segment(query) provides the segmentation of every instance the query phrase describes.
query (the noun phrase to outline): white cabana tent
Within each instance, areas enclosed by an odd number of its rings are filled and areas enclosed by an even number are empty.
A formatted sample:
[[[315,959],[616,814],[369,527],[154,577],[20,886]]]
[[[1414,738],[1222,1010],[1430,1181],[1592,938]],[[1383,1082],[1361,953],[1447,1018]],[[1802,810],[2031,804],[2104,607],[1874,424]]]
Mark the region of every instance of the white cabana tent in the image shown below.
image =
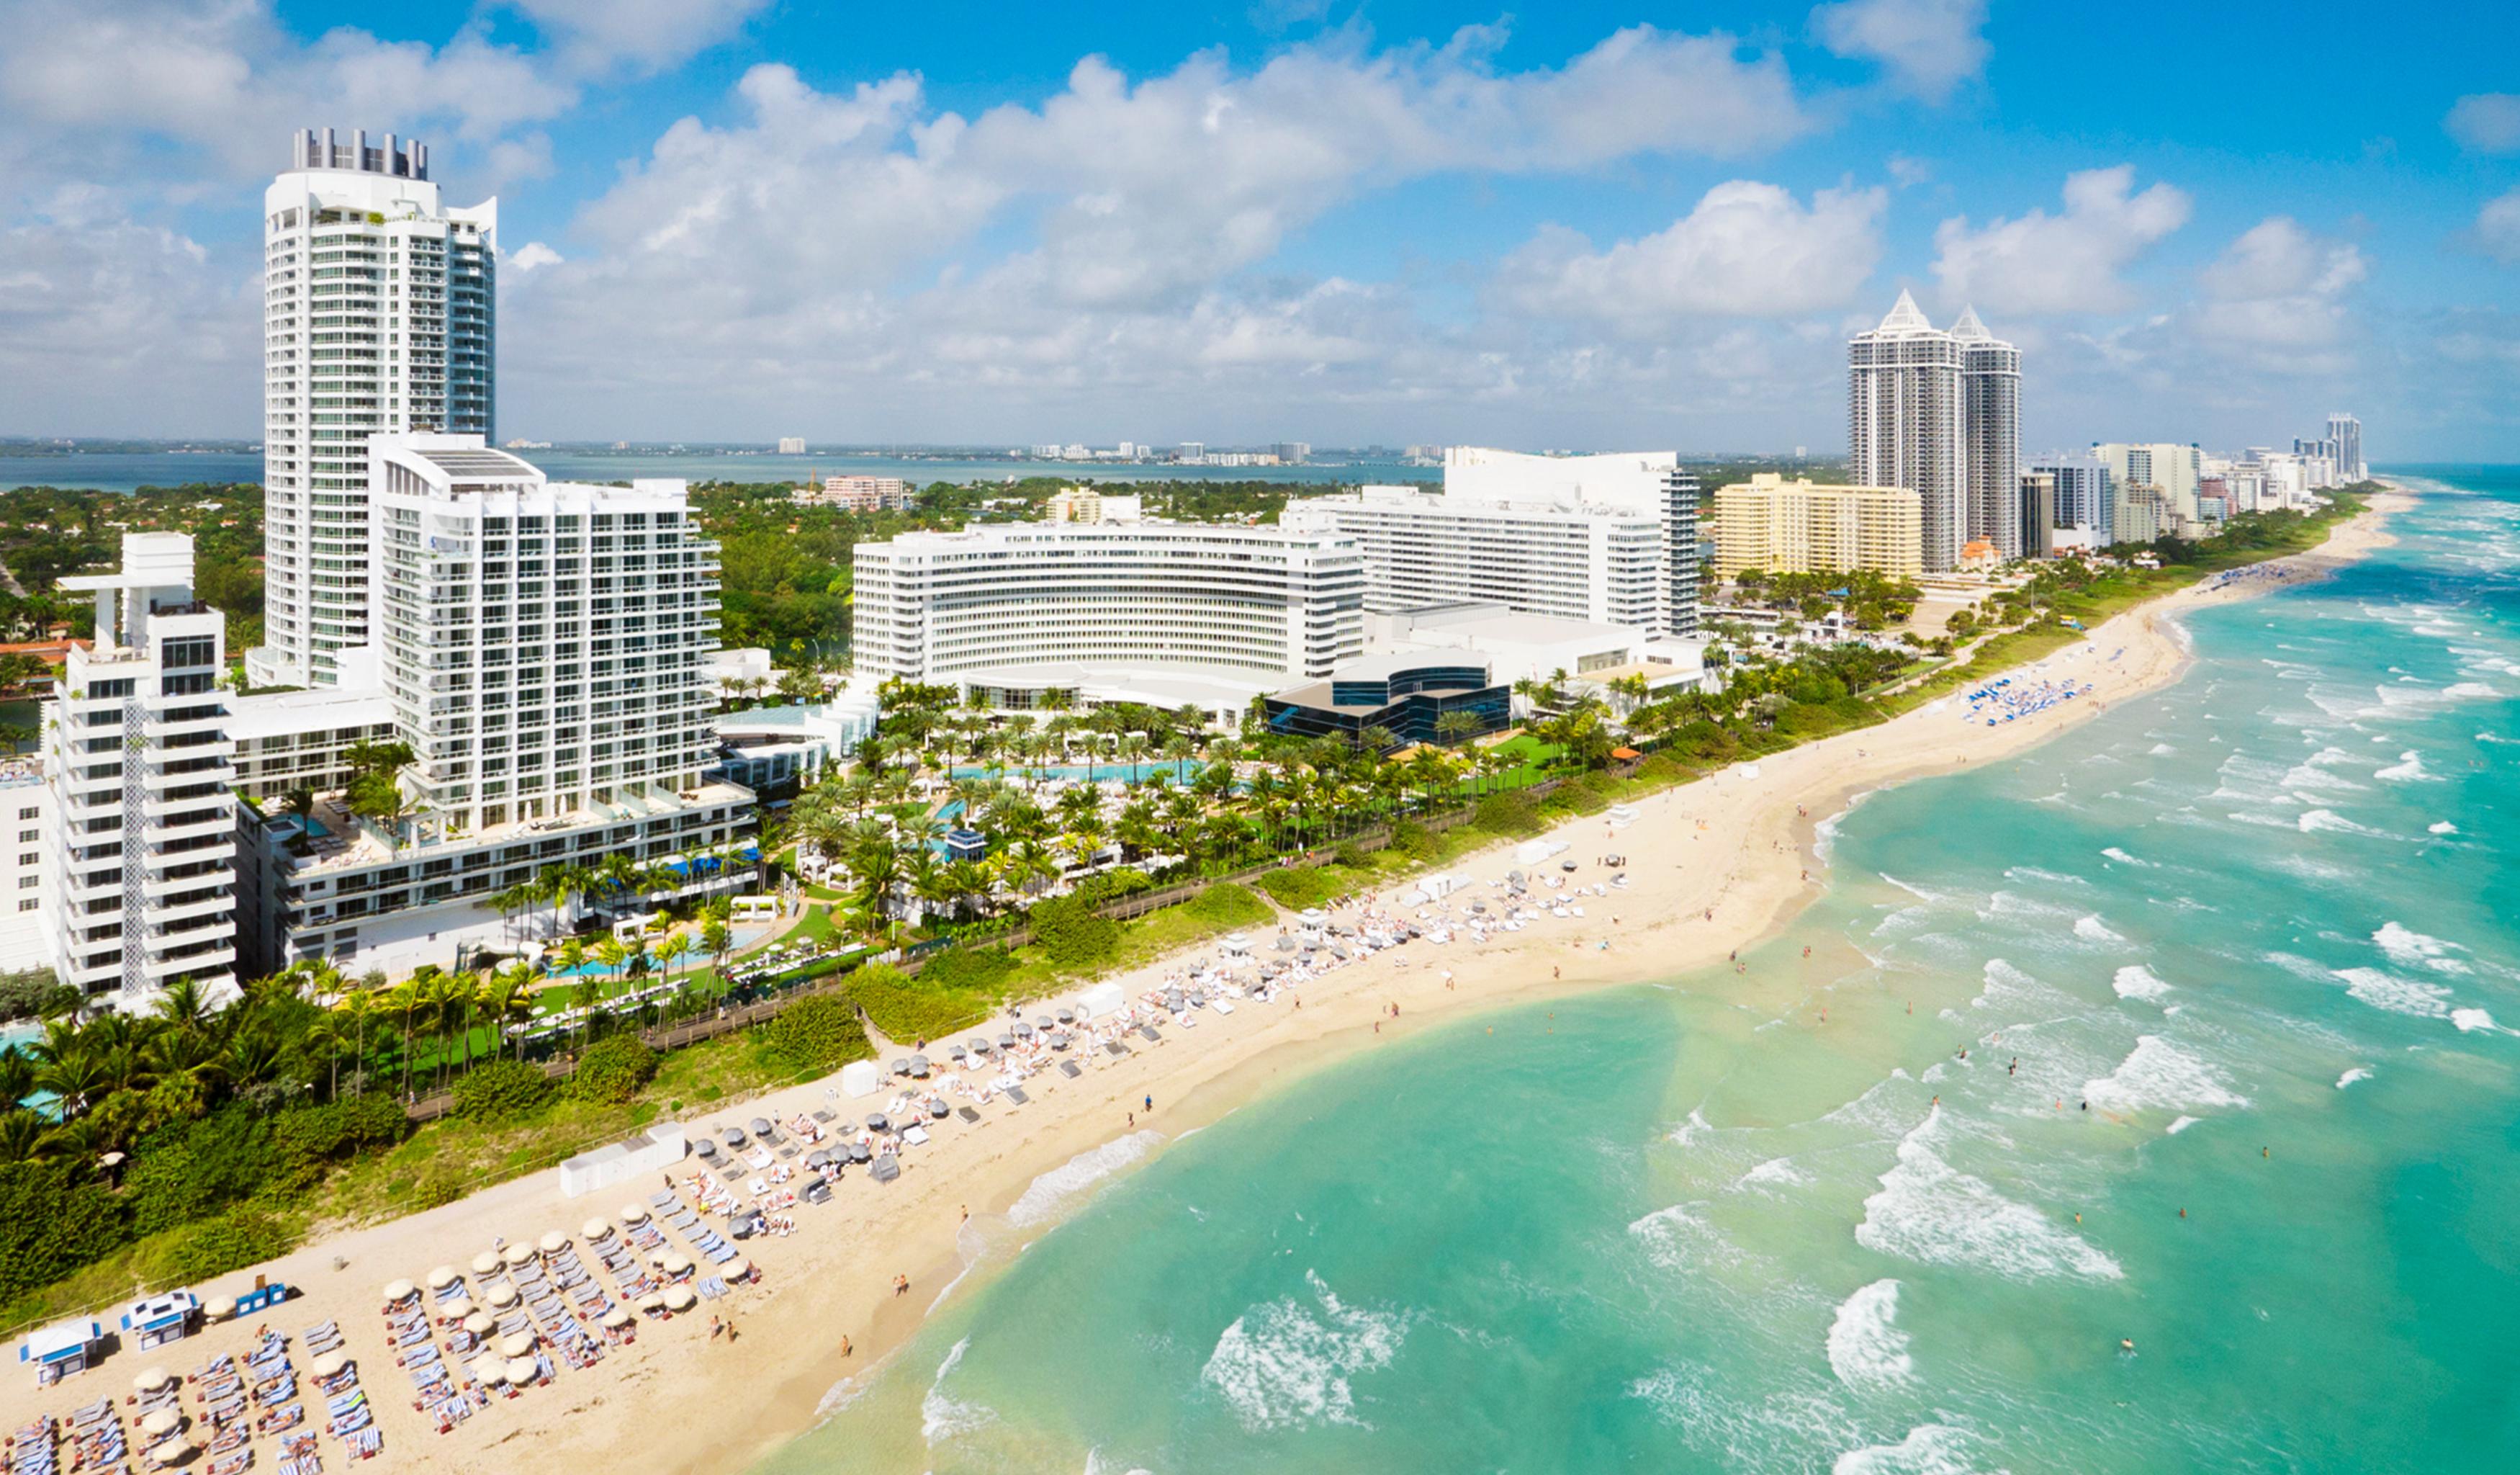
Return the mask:
[[[1119,985],[1106,982],[1091,986],[1079,995],[1075,1007],[1080,1017],[1088,1020],[1101,1019],[1119,1012],[1127,1006],[1126,994]]]
[[[884,1080],[880,1067],[873,1060],[858,1060],[844,1065],[839,1074],[839,1089],[850,1097],[865,1097],[877,1094],[883,1089]]]

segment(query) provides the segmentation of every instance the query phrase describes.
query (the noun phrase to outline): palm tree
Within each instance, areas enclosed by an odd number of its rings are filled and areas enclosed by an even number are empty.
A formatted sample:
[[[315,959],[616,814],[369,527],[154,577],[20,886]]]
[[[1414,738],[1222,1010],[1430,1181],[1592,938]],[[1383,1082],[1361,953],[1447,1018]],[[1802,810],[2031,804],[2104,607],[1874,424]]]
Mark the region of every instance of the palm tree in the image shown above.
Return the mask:
[[[358,1065],[354,1083],[363,1092],[367,1080],[369,1062],[365,1052],[365,1037],[369,1020],[375,1010],[377,999],[373,992],[363,989],[353,989],[341,994],[331,1013],[353,1039],[353,1053]]]
[[[523,912],[530,909],[543,898],[532,880],[528,879],[510,886],[492,895],[489,900],[491,905],[502,914],[505,925],[506,940],[512,946],[516,940],[514,932],[516,920]]]
[[[169,984],[156,1004],[156,1016],[180,1033],[198,1033],[207,1025],[214,1011],[201,986],[190,977],[181,977]]]
[[[658,963],[665,970],[669,986],[673,984],[676,967],[680,960],[692,950],[692,939],[688,934],[678,931],[668,936],[656,946],[655,953]]]
[[[68,1121],[85,1111],[106,1089],[108,1076],[102,1060],[87,1050],[74,1050],[66,1054],[57,1054],[37,1066],[33,1080],[34,1088],[55,1095],[62,1120]]]

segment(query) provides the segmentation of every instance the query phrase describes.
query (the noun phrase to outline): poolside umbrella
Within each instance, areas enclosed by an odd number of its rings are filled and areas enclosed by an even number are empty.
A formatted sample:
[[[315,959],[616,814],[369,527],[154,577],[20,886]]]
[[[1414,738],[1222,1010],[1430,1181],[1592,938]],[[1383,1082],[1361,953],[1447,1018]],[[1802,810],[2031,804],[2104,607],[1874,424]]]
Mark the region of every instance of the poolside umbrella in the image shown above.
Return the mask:
[[[483,1384],[494,1386],[504,1384],[507,1380],[506,1364],[498,1359],[483,1359],[476,1368],[476,1375]]]
[[[450,1322],[460,1321],[473,1313],[474,1307],[470,1297],[459,1295],[448,1302],[440,1312],[441,1318]]]
[[[526,1358],[534,1348],[534,1338],[530,1333],[518,1332],[503,1338],[499,1347],[502,1356],[512,1359]]]
[[[493,1308],[502,1309],[515,1305],[519,1300],[519,1294],[514,1285],[502,1281],[489,1292],[489,1303]]]
[[[582,1226],[582,1234],[591,1241],[600,1241],[608,1237],[611,1232],[611,1226],[608,1221],[600,1218],[588,1220]]]
[[[174,1374],[162,1366],[152,1365],[138,1374],[134,1381],[135,1390],[142,1393],[153,1392],[175,1381]]]
[[[397,1279],[386,1284],[382,1292],[385,1302],[389,1304],[398,1303],[411,1297],[417,1293],[417,1287],[408,1279]]]
[[[562,1231],[555,1229],[544,1234],[539,1241],[540,1249],[547,1254],[557,1253],[567,1246],[569,1240]]]
[[[463,1323],[463,1329],[476,1338],[486,1336],[495,1326],[495,1321],[487,1313],[476,1311],[466,1317]]]
[[[697,1297],[688,1285],[678,1284],[669,1288],[664,1295],[664,1306],[668,1311],[677,1312],[688,1310],[696,1303]]]
[[[747,1278],[752,1274],[753,1268],[748,1258],[739,1255],[721,1267],[721,1276],[730,1281],[740,1281]]]
[[[350,1360],[349,1354],[344,1350],[338,1349],[317,1357],[310,1365],[311,1374],[318,1379],[330,1379],[338,1375],[348,1366]]]
[[[625,1223],[634,1224],[646,1221],[649,1217],[648,1211],[643,1205],[629,1204],[624,1206],[617,1217]]]
[[[605,1326],[616,1329],[631,1324],[635,1318],[634,1314],[627,1308],[616,1306],[603,1317]]]
[[[503,1252],[503,1257],[508,1268],[520,1268],[534,1261],[538,1255],[536,1247],[529,1243],[520,1242],[507,1246]]]
[[[461,1277],[460,1272],[452,1266],[442,1265],[433,1268],[428,1273],[427,1281],[431,1291],[442,1290],[458,1281]]]
[[[517,1358],[509,1360],[506,1367],[507,1378],[512,1385],[522,1386],[535,1380],[538,1375],[538,1366],[531,1358]]]
[[[175,1432],[181,1423],[181,1414],[175,1407],[163,1407],[152,1411],[144,1415],[139,1422],[141,1432],[153,1440],[161,1439]]]
[[[496,1251],[485,1251],[473,1258],[472,1268],[474,1273],[485,1275],[494,1273],[501,1269],[503,1262]]]

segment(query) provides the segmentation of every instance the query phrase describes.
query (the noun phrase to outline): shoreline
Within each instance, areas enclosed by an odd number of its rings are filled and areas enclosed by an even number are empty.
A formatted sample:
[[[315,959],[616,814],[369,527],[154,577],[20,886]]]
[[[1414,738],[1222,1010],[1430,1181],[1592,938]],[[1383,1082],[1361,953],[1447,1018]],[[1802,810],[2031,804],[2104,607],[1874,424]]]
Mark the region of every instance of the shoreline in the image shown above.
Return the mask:
[[[825,1206],[798,1210],[799,1233],[744,1246],[767,1278],[708,1307],[736,1322],[738,1340],[713,1342],[695,1317],[642,1325],[639,1343],[482,1413],[441,1438],[403,1398],[400,1371],[384,1357],[375,1287],[440,1263],[463,1264],[497,1235],[522,1240],[645,1198],[658,1186],[652,1175],[568,1201],[549,1169],[441,1208],[310,1244],[258,1270],[304,1288],[305,1296],[259,1318],[287,1333],[338,1316],[376,1395],[391,1469],[461,1470],[487,1457],[524,1475],[632,1463],[667,1474],[750,1468],[819,1423],[845,1380],[863,1382],[954,1296],[967,1296],[1101,1186],[1242,1105],[1438,1020],[1688,972],[1775,938],[1826,887],[1819,827],[1863,793],[2008,757],[2182,676],[2196,660],[2176,622],[2186,613],[2305,580],[2243,576],[2216,588],[2194,583],[2118,614],[2074,644],[2002,674],[2092,683],[2091,695],[1996,727],[1966,721],[1950,695],[1883,723],[1806,744],[1638,801],[1639,823],[1614,834],[1598,815],[1552,827],[1587,886],[1602,850],[1625,853],[1630,888],[1588,902],[1591,915],[1441,947],[1422,943],[1364,958],[1302,986],[1303,1006],[1244,1004],[1070,1081],[1049,1073],[1028,1083],[1031,1105],[990,1104],[978,1126],[950,1125],[903,1163],[902,1179],[881,1189],[853,1175]],[[2394,486],[2315,549],[2247,568],[2322,575],[2391,541],[2383,525],[2415,498]],[[1018,1226],[1006,1215],[1043,1176],[1135,1132],[1151,1131],[1040,1219]],[[113,1358],[93,1374],[40,1395],[23,1385],[5,1402],[15,1424],[123,1390],[129,1369],[152,1358]],[[782,1120],[825,1104],[826,1080],[687,1117],[695,1128],[760,1115]],[[155,1359],[179,1367],[242,1343],[249,1329],[231,1322]],[[1451,861],[1444,869],[1484,883],[1514,865],[1508,841]],[[1131,998],[1182,959],[1177,954],[1114,977]],[[1128,1113],[1149,1095],[1155,1112],[1133,1124]],[[893,1276],[907,1273],[912,1293],[894,1296]]]

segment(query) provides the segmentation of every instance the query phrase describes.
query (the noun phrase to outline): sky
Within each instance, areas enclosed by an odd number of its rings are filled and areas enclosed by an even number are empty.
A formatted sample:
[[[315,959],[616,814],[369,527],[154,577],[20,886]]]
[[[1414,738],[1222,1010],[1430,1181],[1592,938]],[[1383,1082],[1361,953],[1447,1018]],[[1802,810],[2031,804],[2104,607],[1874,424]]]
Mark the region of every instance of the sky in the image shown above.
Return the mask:
[[[1552,5],[1528,13],[1373,0],[1108,0],[1090,6],[753,0],[409,0],[392,6],[268,0],[0,0],[0,435],[258,437],[260,195],[301,125],[420,137],[452,203],[500,202],[499,437],[839,443],[1490,442],[1528,449],[1844,450],[1844,344],[1909,289],[1939,323],[1969,306],[2024,350],[2024,439],[2034,449],[2115,439],[2284,445],[2341,408],[2361,415],[2373,461],[2520,459],[2520,6],[2438,4],[2393,19],[2346,4],[1839,0],[1820,4]]]

